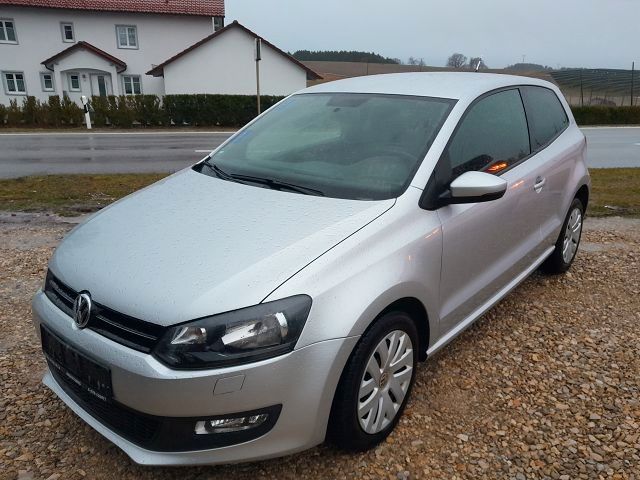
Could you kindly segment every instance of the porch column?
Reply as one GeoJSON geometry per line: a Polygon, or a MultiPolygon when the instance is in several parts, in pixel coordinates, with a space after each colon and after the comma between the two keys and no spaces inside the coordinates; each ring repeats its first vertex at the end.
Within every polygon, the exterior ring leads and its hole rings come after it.
{"type": "Polygon", "coordinates": [[[117,96],[121,95],[121,89],[119,77],[118,73],[115,67],[116,66],[111,65],[110,67],[111,81],[113,93],[113,95],[117,96]]]}
{"type": "Polygon", "coordinates": [[[63,76],[58,67],[56,63],[53,66],[54,69],[52,73],[54,84],[55,89],[54,94],[60,95],[59,96],[62,101],[65,84],[63,82],[63,76]]]}

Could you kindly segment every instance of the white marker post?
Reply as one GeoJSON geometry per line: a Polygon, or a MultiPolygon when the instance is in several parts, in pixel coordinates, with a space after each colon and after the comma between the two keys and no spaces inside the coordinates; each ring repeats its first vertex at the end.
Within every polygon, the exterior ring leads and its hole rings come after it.
{"type": "Polygon", "coordinates": [[[92,129],[92,127],[89,108],[89,103],[87,98],[84,94],[83,96],[82,94],[81,99],[84,109],[86,126],[88,130],[92,129]]]}

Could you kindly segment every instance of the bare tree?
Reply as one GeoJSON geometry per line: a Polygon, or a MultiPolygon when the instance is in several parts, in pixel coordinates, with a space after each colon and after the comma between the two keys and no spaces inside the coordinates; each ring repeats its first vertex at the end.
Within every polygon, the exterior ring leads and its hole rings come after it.
{"type": "Polygon", "coordinates": [[[469,59],[469,63],[468,65],[470,69],[475,70],[484,70],[489,68],[481,57],[472,57],[469,59]]]}
{"type": "Polygon", "coordinates": [[[426,65],[424,58],[420,57],[421,58],[416,58],[411,56],[408,60],[408,65],[410,65],[421,66],[421,67],[426,65]]]}
{"type": "Polygon", "coordinates": [[[463,68],[466,64],[467,60],[466,56],[460,53],[453,53],[448,59],[446,67],[459,68],[463,68]]]}

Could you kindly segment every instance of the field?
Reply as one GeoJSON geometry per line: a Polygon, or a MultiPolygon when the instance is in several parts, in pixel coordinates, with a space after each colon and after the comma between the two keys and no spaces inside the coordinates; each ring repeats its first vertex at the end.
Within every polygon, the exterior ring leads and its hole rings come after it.
{"type": "MultiPolygon", "coordinates": [[[[63,215],[76,215],[97,210],[120,198],[163,178],[166,174],[117,174],[113,175],[72,175],[23,177],[16,179],[0,180],[0,211],[21,212],[35,212],[40,211],[51,212],[63,215]]],[[[595,169],[591,171],[593,185],[588,213],[593,216],[619,216],[640,217],[640,169],[628,168],[619,169],[595,169]]]]}

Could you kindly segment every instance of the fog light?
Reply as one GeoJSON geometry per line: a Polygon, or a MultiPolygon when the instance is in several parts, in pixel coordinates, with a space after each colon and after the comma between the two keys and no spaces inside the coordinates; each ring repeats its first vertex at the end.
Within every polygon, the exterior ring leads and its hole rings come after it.
{"type": "Polygon", "coordinates": [[[241,417],[217,419],[210,420],[198,421],[195,426],[195,432],[197,435],[235,432],[252,429],[257,427],[264,423],[268,419],[269,415],[265,413],[256,415],[241,417]]]}

